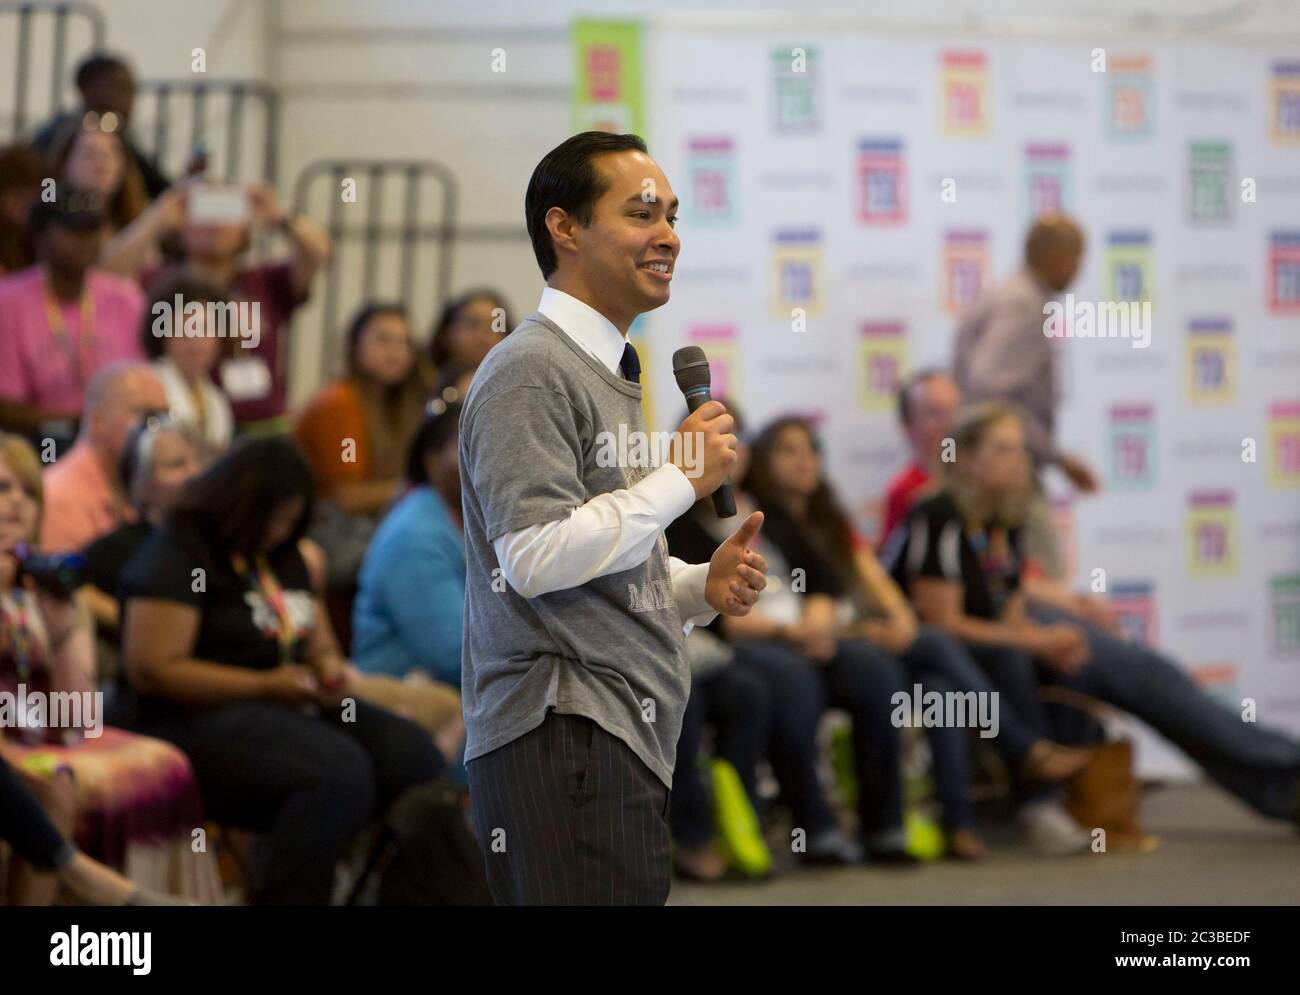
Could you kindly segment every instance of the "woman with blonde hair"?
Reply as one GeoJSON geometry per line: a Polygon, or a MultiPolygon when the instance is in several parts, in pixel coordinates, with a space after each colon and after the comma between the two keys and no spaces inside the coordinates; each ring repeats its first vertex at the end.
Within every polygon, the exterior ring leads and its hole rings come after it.
{"type": "MultiPolygon", "coordinates": [[[[37,565],[32,547],[39,530],[43,498],[39,458],[22,438],[0,433],[0,693],[14,703],[15,721],[0,725],[0,757],[36,783],[37,794],[58,830],[90,855],[149,887],[205,901],[219,901],[221,889],[209,854],[191,852],[190,833],[204,825],[196,780],[183,754],[167,744],[104,726],[103,697],[96,692],[92,621],[77,587],[84,564],[69,558],[37,565]],[[81,708],[55,707],[75,701],[81,708]]],[[[11,902],[46,905],[54,900],[59,882],[54,874],[15,859],[8,878],[11,902]]]]}
{"type": "Polygon", "coordinates": [[[893,556],[895,575],[908,592],[922,620],[963,642],[985,668],[1005,698],[1019,713],[1043,715],[1037,687],[1040,679],[1100,700],[1137,716],[1197,761],[1210,777],[1265,816],[1300,822],[1300,740],[1241,718],[1202,691],[1176,662],[1147,648],[1119,637],[1102,600],[1073,594],[1035,575],[1024,553],[1023,526],[1031,473],[1022,420],[1016,408],[991,402],[966,411],[953,432],[957,459],[944,465],[944,490],[914,507],[893,556]]]}

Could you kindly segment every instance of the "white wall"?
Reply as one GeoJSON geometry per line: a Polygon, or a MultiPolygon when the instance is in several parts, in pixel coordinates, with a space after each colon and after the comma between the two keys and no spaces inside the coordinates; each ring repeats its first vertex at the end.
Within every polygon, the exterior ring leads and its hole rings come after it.
{"type": "MultiPolygon", "coordinates": [[[[322,156],[395,157],[435,160],[446,164],[460,180],[460,225],[517,228],[516,239],[463,243],[454,256],[453,291],[484,283],[501,288],[518,314],[532,309],[541,284],[522,226],[522,194],[533,163],[570,131],[568,90],[573,69],[567,27],[577,13],[639,17],[700,16],[692,0],[495,0],[95,0],[108,20],[108,47],[129,57],[141,78],[191,78],[191,52],[203,47],[209,76],[259,78],[277,85],[283,97],[279,188],[286,199],[301,168],[322,156]],[[505,49],[507,72],[491,72],[492,51],[505,49]]],[[[962,28],[1004,35],[1045,32],[1060,36],[1087,29],[1134,25],[1132,5],[1124,0],[985,0],[955,4],[947,0],[914,0],[851,4],[804,0],[799,5],[801,22],[866,17],[880,27],[962,28]]],[[[1205,36],[1297,36],[1295,5],[1288,0],[1236,5],[1219,0],[1145,0],[1146,28],[1205,36]]],[[[306,314],[296,348],[295,399],[315,388],[322,367],[314,312],[306,314]]],[[[7,116],[12,101],[14,45],[12,13],[0,15],[0,107],[7,116]]],[[[752,0],[742,5],[720,4],[737,23],[783,17],[792,5],[778,0],[752,0]]],[[[423,326],[432,308],[433,258],[425,255],[413,307],[423,326]]],[[[30,105],[39,119],[48,105],[48,69],[37,68],[30,105]]],[[[49,64],[49,26],[34,30],[30,55],[36,67],[49,64]]],[[[69,40],[70,63],[90,45],[85,31],[74,31],[69,40]]],[[[399,204],[385,204],[386,220],[400,218],[399,204]]],[[[355,283],[356,267],[346,258],[342,270],[355,283]]],[[[142,107],[138,127],[148,128],[148,107],[142,107]]],[[[8,134],[10,122],[0,117],[0,133],[8,134]]]]}

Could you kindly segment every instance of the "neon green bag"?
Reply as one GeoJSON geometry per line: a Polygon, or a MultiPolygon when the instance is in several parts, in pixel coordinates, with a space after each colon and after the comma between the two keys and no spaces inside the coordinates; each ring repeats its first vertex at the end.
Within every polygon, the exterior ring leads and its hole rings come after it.
{"type": "Polygon", "coordinates": [[[722,759],[714,759],[709,763],[714,803],[715,826],[720,846],[730,865],[749,877],[761,878],[772,872],[772,856],[763,836],[759,820],[737,772],[730,763],[722,759]]]}

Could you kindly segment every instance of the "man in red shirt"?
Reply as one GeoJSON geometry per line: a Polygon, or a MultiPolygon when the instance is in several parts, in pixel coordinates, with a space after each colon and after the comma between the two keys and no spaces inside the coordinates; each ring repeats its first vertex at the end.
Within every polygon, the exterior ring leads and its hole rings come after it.
{"type": "Polygon", "coordinates": [[[947,437],[961,402],[961,393],[954,380],[940,368],[928,368],[915,373],[901,387],[898,393],[898,408],[900,420],[912,452],[912,463],[893,478],[887,486],[884,508],[884,517],[876,545],[882,546],[894,528],[903,521],[920,494],[928,487],[937,473],[942,453],[943,440],[947,437]]]}

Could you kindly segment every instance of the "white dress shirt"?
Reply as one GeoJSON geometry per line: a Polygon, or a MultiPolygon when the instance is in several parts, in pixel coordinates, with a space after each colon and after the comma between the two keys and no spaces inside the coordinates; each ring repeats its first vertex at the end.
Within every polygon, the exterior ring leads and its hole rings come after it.
{"type": "MultiPolygon", "coordinates": [[[[593,578],[629,569],[646,561],[666,526],[691,507],[696,498],[693,486],[679,467],[666,462],[629,488],[598,495],[563,518],[511,532],[497,538],[493,545],[505,579],[518,593],[527,598],[582,585],[593,578]]],[[[619,377],[626,338],[609,320],[587,304],[557,289],[546,287],[537,310],[565,331],[581,348],[619,377]]],[[[670,570],[675,601],[688,633],[695,624],[708,624],[716,615],[703,596],[709,564],[691,565],[670,556],[670,570]]]]}

